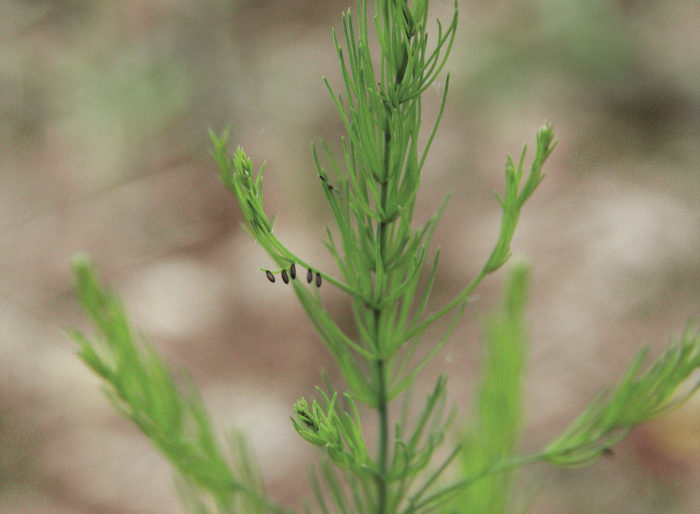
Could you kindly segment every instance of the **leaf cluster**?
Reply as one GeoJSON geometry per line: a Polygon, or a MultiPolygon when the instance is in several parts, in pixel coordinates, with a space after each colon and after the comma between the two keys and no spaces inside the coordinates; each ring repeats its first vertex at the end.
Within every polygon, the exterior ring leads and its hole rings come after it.
{"type": "Polygon", "coordinates": [[[700,380],[686,391],[678,395],[678,389],[700,365],[700,332],[696,326],[688,325],[685,330],[650,366],[643,374],[639,372],[650,349],[646,348],[639,352],[618,384],[610,391],[603,391],[571,424],[562,434],[546,447],[542,455],[548,462],[562,466],[578,466],[587,464],[608,452],[611,447],[621,440],[636,426],[659,417],[682,404],[700,387],[700,380]]]}
{"type": "Polygon", "coordinates": [[[233,512],[239,509],[249,512],[284,512],[267,500],[258,471],[239,436],[232,435],[231,440],[235,461],[227,458],[215,436],[209,416],[195,387],[191,384],[183,390],[177,387],[175,380],[168,367],[151,346],[137,340],[120,301],[100,284],[93,266],[87,257],[80,255],[72,261],[79,295],[83,307],[97,329],[97,334],[93,340],[76,330],[70,330],[69,335],[80,345],[78,354],[87,365],[105,381],[104,392],[117,410],[136,425],[169,461],[181,476],[181,484],[189,499],[206,511],[233,512]]]}
{"type": "Polygon", "coordinates": [[[331,399],[321,389],[317,388],[325,403],[325,409],[315,399],[310,409],[307,401],[303,398],[297,401],[294,407],[296,419],[292,418],[293,425],[298,434],[307,441],[318,446],[324,447],[333,463],[343,469],[350,470],[357,474],[369,473],[373,471],[367,466],[370,462],[361,427],[359,414],[351,396],[345,395],[354,416],[344,411],[340,416],[335,410],[337,394],[333,395],[331,399]]]}

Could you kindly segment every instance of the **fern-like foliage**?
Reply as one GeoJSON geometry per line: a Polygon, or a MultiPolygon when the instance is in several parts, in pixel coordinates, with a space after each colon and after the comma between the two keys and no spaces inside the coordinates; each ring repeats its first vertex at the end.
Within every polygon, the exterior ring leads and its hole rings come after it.
{"type": "Polygon", "coordinates": [[[73,263],[79,296],[83,307],[95,326],[97,333],[92,339],[73,329],[68,333],[79,345],[79,357],[104,380],[104,392],[117,410],[134,423],[151,441],[179,473],[181,489],[191,506],[197,505],[199,511],[268,513],[284,511],[267,500],[257,468],[239,435],[232,435],[230,451],[234,454],[227,456],[217,439],[208,414],[197,390],[190,382],[179,388],[171,371],[150,345],[138,339],[129,322],[120,300],[102,285],[91,262],[84,256],[77,256],[73,263]]]}
{"type": "MultiPolygon", "coordinates": [[[[423,167],[445,110],[449,81],[447,76],[438,112],[428,133],[422,134],[422,95],[442,71],[455,39],[458,15],[456,1],[450,23],[438,26],[428,38],[428,0],[375,0],[372,16],[366,0],[357,0],[355,13],[344,13],[341,34],[332,33],[344,84],[337,88],[324,81],[348,134],[342,139],[343,159],[336,159],[325,143],[312,149],[317,174],[335,226],[327,231],[326,245],[338,271],[322,270],[301,253],[284,245],[263,205],[263,165],[258,171],[240,146],[229,154],[229,130],[210,134],[221,180],[239,206],[246,229],[274,261],[276,269],[261,269],[261,279],[290,285],[344,378],[343,389],[317,388],[317,400],[299,399],[293,407],[290,428],[320,450],[321,461],[310,476],[317,512],[398,513],[450,512],[496,514],[507,511],[514,469],[537,461],[559,466],[586,465],[607,452],[635,426],[667,413],[697,390],[697,384],[677,393],[700,364],[700,335],[692,325],[645,371],[641,372],[646,350],[639,354],[617,386],[602,393],[562,434],[540,451],[519,457],[517,445],[523,416],[521,399],[527,350],[525,315],[528,269],[522,262],[510,268],[502,307],[487,324],[483,369],[471,419],[454,430],[455,415],[446,406],[447,377],[441,374],[425,400],[416,402],[411,393],[414,382],[446,344],[477,286],[509,261],[514,233],[525,204],[544,179],[543,167],[556,145],[551,124],[537,130],[533,161],[526,167],[527,147],[516,161],[506,158],[504,192],[495,196],[502,210],[502,223],[492,250],[470,282],[458,286],[456,295],[434,308],[430,297],[438,272],[439,250],[432,253],[431,242],[447,198],[422,225],[413,218],[423,167]],[[355,329],[349,332],[330,315],[320,292],[324,283],[345,293],[354,315],[355,329]],[[441,319],[450,320],[442,335],[431,341],[424,334],[441,319]],[[375,413],[376,430],[366,430],[359,406],[375,413]],[[391,406],[401,401],[405,407],[399,416],[391,406]]],[[[169,368],[150,346],[136,337],[119,300],[102,286],[90,261],[82,256],[73,261],[81,303],[97,329],[93,338],[71,330],[83,361],[103,379],[107,396],[153,443],[178,471],[180,489],[187,506],[195,512],[284,512],[266,498],[263,482],[240,436],[232,436],[228,456],[217,439],[199,394],[188,380],[180,387],[169,368]]]]}

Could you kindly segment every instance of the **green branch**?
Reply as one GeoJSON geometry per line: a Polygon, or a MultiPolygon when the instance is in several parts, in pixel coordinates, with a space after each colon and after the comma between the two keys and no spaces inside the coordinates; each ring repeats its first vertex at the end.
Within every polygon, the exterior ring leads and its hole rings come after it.
{"type": "Polygon", "coordinates": [[[237,474],[235,464],[230,464],[224,456],[216,439],[208,415],[196,389],[191,385],[183,392],[178,389],[168,367],[150,346],[137,342],[120,301],[102,286],[90,261],[85,256],[77,256],[73,263],[81,303],[99,331],[94,341],[74,329],[68,334],[79,344],[78,356],[105,381],[105,393],[118,411],[131,420],[154,444],[185,480],[211,496],[218,508],[225,510],[237,507],[250,512],[285,512],[280,508],[267,500],[256,469],[247,453],[241,452],[243,443],[238,443],[239,460],[237,464],[242,472],[237,474]]]}

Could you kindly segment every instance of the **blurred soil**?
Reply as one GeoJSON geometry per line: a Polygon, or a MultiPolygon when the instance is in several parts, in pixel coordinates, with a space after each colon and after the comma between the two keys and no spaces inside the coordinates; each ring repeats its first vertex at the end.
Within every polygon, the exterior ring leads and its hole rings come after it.
{"type": "MultiPolygon", "coordinates": [[[[168,466],[135,429],[117,415],[100,392],[98,381],[79,361],[63,327],[89,329],[74,296],[69,262],[78,251],[92,255],[109,284],[121,294],[136,326],[175,367],[193,375],[220,427],[239,427],[251,438],[273,498],[297,508],[309,489],[305,472],[315,456],[293,432],[288,419],[296,398],[312,396],[322,368],[337,380],[336,370],[289,288],[268,283],[258,269],[269,262],[241,228],[239,211],[217,179],[207,131],[231,125],[231,142],[243,145],[257,166],[266,160],[265,199],[268,210],[279,214],[276,229],[282,240],[320,266],[333,269],[321,243],[330,216],[313,168],[310,145],[322,137],[337,149],[342,126],[320,78],[341,85],[330,33],[350,1],[228,0],[130,0],[119,2],[80,0],[3,0],[0,38],[0,513],[180,512],[168,466]]],[[[434,306],[448,298],[478,270],[497,234],[500,213],[491,192],[502,187],[505,155],[516,155],[545,120],[554,125],[560,143],[546,167],[547,179],[526,207],[513,247],[532,263],[531,342],[524,452],[548,441],[605,384],[613,382],[643,343],[658,353],[700,308],[700,6],[694,0],[561,2],[547,0],[460,2],[460,30],[448,67],[451,71],[449,105],[426,167],[416,218],[425,221],[448,192],[454,193],[434,239],[442,253],[434,306]]],[[[540,467],[525,471],[517,500],[539,513],[655,512],[700,512],[700,401],[692,401],[668,419],[637,430],[611,457],[583,470],[559,471],[540,467]]],[[[478,367],[480,323],[496,302],[503,273],[483,283],[479,299],[422,383],[427,388],[440,370],[449,372],[451,393],[465,418],[478,367]]],[[[344,296],[326,286],[321,293],[343,324],[351,322],[344,296]]],[[[424,116],[427,124],[435,115],[444,79],[427,92],[424,116]]],[[[432,11],[446,21],[452,2],[437,2],[432,11]]]]}

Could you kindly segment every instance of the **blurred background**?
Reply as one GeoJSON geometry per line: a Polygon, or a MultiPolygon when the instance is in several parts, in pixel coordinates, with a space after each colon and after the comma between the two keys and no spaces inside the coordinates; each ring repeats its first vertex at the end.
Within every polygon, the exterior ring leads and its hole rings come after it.
{"type": "MultiPolygon", "coordinates": [[[[311,142],[323,138],[336,149],[343,128],[320,77],[342,86],[330,36],[349,0],[122,0],[0,0],[0,513],[181,512],[168,466],[136,429],[120,418],[99,391],[99,382],[79,361],[63,327],[89,329],[75,299],[69,262],[78,251],[92,254],[106,280],[120,293],[140,332],[152,341],[170,364],[194,377],[221,429],[237,427],[249,435],[274,499],[297,508],[308,491],[307,469],[316,456],[295,434],[288,419],[296,398],[313,396],[321,367],[338,374],[290,289],[267,281],[258,268],[270,263],[240,227],[240,213],[218,180],[207,131],[231,125],[231,143],[243,145],[257,167],[266,159],[265,200],[280,239],[318,265],[333,270],[321,243],[330,215],[311,162],[311,142]]],[[[546,166],[547,178],[526,207],[512,248],[531,262],[533,270],[529,315],[531,342],[523,452],[534,451],[565,426],[602,386],[613,382],[644,343],[657,355],[700,307],[700,4],[695,0],[539,0],[460,2],[460,27],[448,68],[451,72],[448,107],[425,170],[415,221],[424,222],[448,192],[454,193],[433,241],[443,251],[433,305],[449,297],[478,271],[497,236],[501,213],[491,191],[502,188],[506,153],[516,156],[546,120],[554,125],[559,144],[546,166]]],[[[517,503],[539,513],[700,512],[700,398],[664,420],[636,430],[609,458],[582,470],[560,471],[540,465],[524,471],[517,492],[517,503]]],[[[479,366],[479,335],[484,317],[496,304],[504,273],[488,278],[452,341],[425,376],[426,388],[441,370],[449,372],[451,394],[465,420],[479,366]]],[[[321,292],[341,322],[351,315],[342,295],[325,285],[321,292]]],[[[445,77],[425,94],[425,121],[434,119],[445,77]]],[[[432,1],[432,14],[448,22],[452,1],[432,1]]]]}

